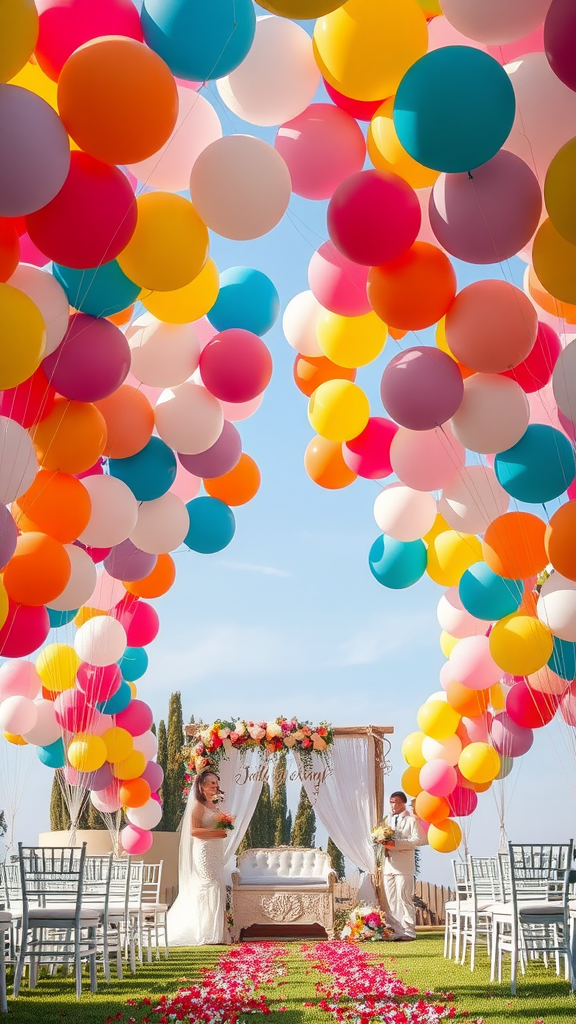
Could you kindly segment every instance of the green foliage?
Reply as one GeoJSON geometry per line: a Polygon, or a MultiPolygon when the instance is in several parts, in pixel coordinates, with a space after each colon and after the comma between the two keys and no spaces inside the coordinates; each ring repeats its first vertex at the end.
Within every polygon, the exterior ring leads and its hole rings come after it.
{"type": "Polygon", "coordinates": [[[345,876],[345,859],[343,854],[330,837],[327,846],[327,852],[330,858],[332,867],[336,872],[338,880],[344,880],[345,876]]]}
{"type": "Polygon", "coordinates": [[[286,788],[287,770],[287,757],[284,751],[278,758],[274,766],[273,779],[272,813],[274,834],[274,846],[288,845],[290,841],[291,823],[291,816],[287,806],[287,792],[286,788]]]}
{"type": "MultiPolygon", "coordinates": [[[[168,772],[168,760],[167,733],[165,721],[161,719],[158,726],[157,741],[158,739],[157,762],[162,767],[164,774],[164,781],[159,791],[160,798],[164,803],[165,795],[165,785],[168,772]]],[[[169,827],[165,824],[166,818],[164,813],[163,817],[155,829],[157,831],[167,831],[169,827]]]]}
{"type": "Polygon", "coordinates": [[[311,848],[315,846],[315,841],[316,823],[314,810],[306,794],[304,787],[302,786],[298,805],[291,834],[290,845],[311,848]]]}
{"type": "Polygon", "coordinates": [[[253,815],[247,830],[239,848],[239,854],[247,849],[260,848],[270,848],[276,845],[274,837],[275,826],[269,785],[265,782],[253,815]]]}
{"type": "Polygon", "coordinates": [[[172,694],[169,701],[168,718],[165,746],[165,765],[160,759],[160,748],[162,721],[159,727],[159,762],[163,767],[165,774],[164,782],[162,787],[163,809],[163,818],[161,824],[161,830],[170,832],[177,831],[184,808],[182,792],[182,786],[185,769],[183,749],[185,740],[182,707],[181,694],[179,691],[172,694]]]}
{"type": "Polygon", "coordinates": [[[53,777],[50,804],[50,827],[52,831],[64,831],[69,829],[70,825],[70,818],[65,803],[61,786],[55,773],[53,777]]]}
{"type": "Polygon", "coordinates": [[[7,823],[5,817],[4,811],[0,811],[0,837],[5,835],[7,831],[7,823]]]}

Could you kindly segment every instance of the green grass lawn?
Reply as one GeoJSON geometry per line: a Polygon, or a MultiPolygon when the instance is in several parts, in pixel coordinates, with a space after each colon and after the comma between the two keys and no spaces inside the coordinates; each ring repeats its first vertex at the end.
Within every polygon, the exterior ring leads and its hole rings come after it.
{"type": "MultiPolygon", "coordinates": [[[[569,986],[549,969],[547,973],[539,963],[531,965],[526,979],[520,979],[518,996],[511,997],[508,985],[489,986],[489,966],[485,954],[480,954],[478,966],[474,972],[442,958],[442,936],[428,933],[420,935],[416,943],[363,946],[409,983],[418,986],[422,991],[453,992],[458,1013],[456,1019],[468,1019],[460,1011],[468,1011],[471,1021],[482,1017],[486,1024],[532,1024],[540,1018],[547,1024],[576,1024],[576,998],[569,993],[569,986]]],[[[171,950],[169,959],[140,966],[135,977],[127,974],[122,982],[114,979],[108,988],[99,976],[99,993],[90,995],[86,976],[86,991],[80,1003],[75,1002],[73,977],[42,977],[35,991],[30,991],[25,981],[18,1000],[9,1000],[9,1024],[54,1024],[63,1020],[83,1024],[105,1024],[107,1018],[121,1012],[124,1023],[132,1014],[138,1022],[143,1014],[126,1005],[126,1000],[173,993],[183,984],[183,979],[197,978],[201,967],[213,967],[226,947],[206,947],[195,949],[171,950]]],[[[319,1010],[303,1005],[316,1000],[315,985],[320,977],[301,957],[299,943],[288,943],[286,947],[288,971],[277,986],[267,988],[266,992],[272,1012],[266,1019],[270,1024],[331,1024],[333,1018],[319,1010]],[[281,1006],[286,1006],[286,1012],[277,1012],[281,1006]]],[[[246,1017],[247,1024],[257,1018],[246,1017]]]]}

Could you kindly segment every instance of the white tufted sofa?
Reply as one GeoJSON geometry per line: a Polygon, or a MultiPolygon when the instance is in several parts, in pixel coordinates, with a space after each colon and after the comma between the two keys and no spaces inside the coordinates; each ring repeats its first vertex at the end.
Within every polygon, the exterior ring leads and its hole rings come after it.
{"type": "Polygon", "coordinates": [[[242,929],[255,924],[302,925],[318,924],[325,929],[329,938],[334,938],[334,886],[336,876],[327,853],[318,849],[285,846],[268,849],[247,849],[239,858],[237,868],[232,874],[235,937],[239,938],[242,929]]]}

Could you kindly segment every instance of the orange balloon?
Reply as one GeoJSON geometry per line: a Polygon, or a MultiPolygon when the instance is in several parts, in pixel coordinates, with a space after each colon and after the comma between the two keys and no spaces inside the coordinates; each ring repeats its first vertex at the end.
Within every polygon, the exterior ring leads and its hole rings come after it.
{"type": "Polygon", "coordinates": [[[78,628],[95,616],[106,615],[106,611],[99,609],[92,608],[88,606],[84,606],[80,608],[73,621],[78,628]]]}
{"type": "Polygon", "coordinates": [[[395,340],[401,340],[408,332],[403,329],[393,327],[388,324],[388,329],[390,337],[391,337],[395,340]]]}
{"type": "Polygon", "coordinates": [[[108,36],[94,39],[75,50],[64,64],[58,82],[57,98],[60,117],[69,134],[83,151],[109,164],[130,164],[144,160],[156,153],[168,139],[175,125],[178,112],[178,98],[176,84],[168,66],[154,51],[138,41],[120,36],[108,36]]]}
{"type": "Polygon", "coordinates": [[[559,573],[569,579],[576,581],[576,551],[574,540],[576,533],[576,501],[571,500],[558,509],[551,518],[545,534],[545,545],[548,559],[559,573]]]}
{"type": "Polygon", "coordinates": [[[71,565],[69,557],[62,543],[46,534],[38,532],[22,533],[18,538],[15,552],[4,571],[3,578],[4,585],[9,596],[15,603],[35,606],[47,604],[61,594],[70,579],[71,565]]]}
{"type": "Polygon", "coordinates": [[[536,608],[538,597],[532,590],[527,587],[524,592],[521,603],[518,609],[518,615],[526,615],[534,617],[537,617],[536,608]]]}
{"type": "Polygon", "coordinates": [[[303,394],[310,398],[317,387],[330,380],[341,379],[355,381],[357,372],[355,368],[347,368],[338,366],[325,356],[313,357],[298,355],[294,363],[293,374],[296,385],[303,394]]]}
{"type": "Polygon", "coordinates": [[[338,489],[348,486],[357,479],[357,475],[347,466],[342,454],[342,444],[316,435],[309,443],[304,454],[304,464],[307,474],[317,485],[327,489],[338,489]]]}
{"type": "Polygon", "coordinates": [[[150,787],[147,781],[142,778],[137,778],[121,782],[119,790],[119,798],[123,806],[134,808],[141,807],[150,799],[151,793],[150,787]]]}
{"type": "Polygon", "coordinates": [[[83,531],[89,522],[91,511],[91,501],[87,491],[81,482],[71,475],[42,469],[38,473],[34,481],[28,490],[12,503],[11,510],[16,523],[22,532],[39,532],[46,533],[63,543],[72,543],[83,531]]]}
{"type": "Polygon", "coordinates": [[[421,791],[415,798],[414,809],[416,816],[427,822],[432,823],[441,821],[450,816],[450,808],[447,800],[443,797],[437,797],[432,795],[425,791],[421,791]]]}
{"type": "Polygon", "coordinates": [[[490,789],[492,785],[492,781],[485,783],[471,783],[471,787],[475,792],[480,793],[485,792],[490,789]]]}
{"type": "Polygon", "coordinates": [[[139,390],[129,385],[123,385],[106,398],[94,403],[104,418],[107,429],[107,437],[103,455],[110,458],[125,458],[136,454],[143,449],[151,438],[154,425],[154,412],[147,397],[139,390]]]}
{"type": "Polygon", "coordinates": [[[488,706],[490,698],[490,690],[473,690],[468,687],[464,686],[455,680],[450,680],[446,691],[448,703],[461,715],[470,718],[477,717],[483,714],[488,706]]]}
{"type": "Polygon", "coordinates": [[[44,469],[55,470],[75,475],[92,467],[103,453],[106,442],[106,423],[101,413],[93,404],[68,400],[58,395],[50,413],[38,424],[31,428],[30,432],[39,462],[44,469]]]}
{"type": "Polygon", "coordinates": [[[249,455],[242,453],[239,461],[235,467],[228,473],[216,478],[204,480],[204,486],[207,493],[211,496],[218,499],[231,506],[238,506],[246,503],[252,499],[259,490],[261,479],[260,471],[256,463],[249,455]]]}
{"type": "Polygon", "coordinates": [[[556,316],[571,324],[576,324],[576,305],[559,300],[552,296],[543,286],[539,280],[532,266],[528,267],[527,282],[525,277],[525,288],[527,283],[528,293],[535,303],[551,315],[556,316]]]}
{"type": "Polygon", "coordinates": [[[20,255],[20,245],[18,232],[12,220],[7,218],[0,218],[0,282],[7,282],[18,266],[20,255]]]}
{"type": "Polygon", "coordinates": [[[108,320],[117,326],[123,326],[129,322],[134,312],[134,302],[133,304],[117,313],[109,315],[106,319],[108,320]]]}
{"type": "Polygon", "coordinates": [[[511,579],[525,579],[542,571],[548,560],[544,543],[545,525],[543,521],[533,514],[524,512],[508,512],[498,517],[487,527],[482,544],[483,557],[490,568],[499,575],[511,579]]]}
{"type": "Polygon", "coordinates": [[[454,299],[456,292],[456,276],[450,260],[438,247],[426,242],[415,242],[413,246],[399,258],[381,266],[371,268],[368,275],[367,294],[372,308],[383,321],[390,326],[407,330],[419,330],[433,325],[444,316],[454,299]]]}
{"type": "Polygon", "coordinates": [[[145,598],[156,598],[165,594],[171,587],[175,579],[176,573],[175,562],[168,553],[159,554],[155,567],[149,575],[135,582],[123,582],[123,585],[128,592],[138,597],[145,598]]]}

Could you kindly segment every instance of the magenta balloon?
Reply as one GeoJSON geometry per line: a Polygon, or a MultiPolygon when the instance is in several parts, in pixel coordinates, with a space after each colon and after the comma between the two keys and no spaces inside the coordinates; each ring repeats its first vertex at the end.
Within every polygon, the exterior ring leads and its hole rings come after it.
{"type": "Polygon", "coordinates": [[[115,325],[105,318],[98,318],[82,313],[75,313],[70,319],[66,334],[57,349],[43,360],[42,367],[49,381],[59,394],[69,399],[86,402],[94,402],[104,399],[118,389],[125,379],[130,369],[130,349],[124,334],[115,325]]]}
{"type": "Polygon", "coordinates": [[[88,781],[88,789],[96,791],[100,791],[105,789],[112,785],[114,781],[114,777],[112,773],[111,767],[109,762],[105,762],[96,772],[90,773],[88,781]]]}
{"type": "Polygon", "coordinates": [[[144,647],[153,641],[159,632],[159,616],[153,607],[144,601],[136,600],[129,603],[121,602],[113,611],[114,616],[122,625],[126,632],[128,647],[144,647]]]}
{"type": "Polygon", "coordinates": [[[70,150],[67,132],[55,111],[47,102],[29,90],[17,86],[1,84],[0,89],[0,136],[2,140],[2,158],[0,162],[0,216],[11,217],[24,216],[40,209],[52,200],[61,189],[68,174],[70,162],[70,150]]]}
{"type": "Polygon", "coordinates": [[[514,758],[525,754],[532,746],[534,737],[532,729],[520,726],[505,712],[501,712],[494,717],[491,728],[491,735],[493,746],[500,755],[514,758]]]}
{"type": "Polygon", "coordinates": [[[395,356],[385,368],[381,382],[381,398],[386,411],[400,425],[413,430],[430,430],[444,423],[454,415],[461,403],[464,392],[463,381],[456,362],[449,356],[438,349],[426,346],[409,348],[395,356]]]}
{"type": "Polygon", "coordinates": [[[409,249],[416,239],[421,223],[421,212],[417,195],[407,182],[393,173],[379,170],[367,170],[350,176],[341,183],[334,193],[328,207],[327,220],[329,235],[337,249],[345,256],[354,262],[370,266],[381,265],[399,257],[409,249]]]}
{"type": "Polygon", "coordinates": [[[122,680],[122,674],[118,665],[114,664],[102,667],[98,667],[82,662],[77,671],[77,685],[84,694],[89,704],[94,705],[109,699],[119,690],[122,680]]]}
{"type": "Polygon", "coordinates": [[[429,202],[429,216],[432,229],[439,242],[448,253],[464,261],[474,264],[491,264],[511,258],[528,243],[538,226],[542,207],[542,193],[536,177],[526,163],[513,153],[501,149],[491,160],[471,172],[441,174],[434,185],[429,202]]]}
{"type": "Polygon", "coordinates": [[[73,689],[65,690],[58,694],[54,702],[55,717],[60,726],[69,733],[76,733],[88,731],[93,709],[88,703],[85,695],[81,690],[73,689]]]}
{"type": "Polygon", "coordinates": [[[149,706],[143,700],[133,699],[127,707],[123,711],[116,715],[116,725],[126,730],[133,736],[139,736],[148,731],[151,727],[153,723],[153,715],[149,706]]]}
{"type": "Polygon", "coordinates": [[[164,776],[163,768],[157,763],[153,761],[149,761],[141,777],[149,784],[152,794],[156,793],[162,784],[164,776]]]}
{"type": "Polygon", "coordinates": [[[47,609],[43,606],[35,606],[17,605],[10,600],[7,618],[0,630],[0,656],[11,658],[25,657],[38,649],[47,638],[50,628],[50,622],[47,609]]]}
{"type": "Polygon", "coordinates": [[[242,441],[238,431],[231,422],[225,420],[220,436],[214,444],[204,452],[194,455],[178,454],[178,458],[181,464],[188,472],[197,477],[206,479],[219,477],[229,472],[238,464],[242,451],[242,441]]]}
{"type": "Polygon", "coordinates": [[[565,723],[570,726],[576,727],[576,682],[573,681],[566,690],[562,696],[560,702],[560,712],[565,723]]]}
{"type": "Polygon", "coordinates": [[[27,231],[20,238],[20,261],[31,264],[40,268],[44,267],[50,262],[50,258],[44,255],[36,245],[32,241],[27,231]]]}
{"type": "Polygon", "coordinates": [[[573,0],[552,0],[544,25],[544,47],[547,59],[555,75],[572,91],[576,91],[576,63],[574,59],[576,44],[576,11],[573,0]]]}
{"type": "Polygon", "coordinates": [[[393,439],[398,429],[398,425],[383,417],[371,417],[365,429],[355,438],[343,444],[342,449],[343,458],[348,467],[358,475],[368,479],[381,479],[389,475],[393,472],[390,460],[390,447],[393,439]]]}
{"type": "Polygon", "coordinates": [[[263,392],[270,380],[272,373],[272,360],[269,350],[261,338],[249,331],[237,328],[231,328],[218,333],[204,348],[200,357],[199,367],[203,384],[215,397],[227,402],[242,403],[255,398],[263,392]]]}
{"type": "Polygon", "coordinates": [[[152,572],[157,562],[157,555],[149,554],[139,549],[128,539],[120,544],[113,547],[108,555],[104,560],[104,567],[110,576],[121,581],[132,582],[141,580],[152,572]]]}
{"type": "Polygon", "coordinates": [[[141,855],[146,853],[151,848],[153,840],[153,832],[137,828],[135,825],[129,824],[124,827],[120,834],[120,839],[123,850],[128,854],[133,855],[141,855]]]}
{"type": "Polygon", "coordinates": [[[16,546],[18,535],[18,530],[15,522],[7,507],[0,502],[0,569],[4,568],[14,553],[16,546]]]}
{"type": "MultiPolygon", "coordinates": [[[[540,390],[551,380],[554,367],[561,351],[561,344],[558,334],[547,324],[539,321],[536,339],[534,346],[526,359],[510,370],[504,371],[502,375],[515,380],[523,389],[527,393],[532,393],[540,390]]],[[[562,413],[558,410],[559,417],[562,423],[562,413]]]]}
{"type": "Polygon", "coordinates": [[[441,797],[447,797],[453,792],[457,785],[457,774],[455,768],[444,760],[438,759],[433,759],[425,764],[420,770],[419,781],[424,790],[434,796],[441,797]]]}
{"type": "Polygon", "coordinates": [[[331,240],[323,243],[311,258],[308,270],[308,278],[310,289],[319,303],[326,309],[343,316],[359,316],[369,312],[371,308],[367,297],[366,288],[369,268],[347,259],[335,246],[331,240]]]}
{"type": "Polygon", "coordinates": [[[474,790],[458,785],[447,798],[448,802],[450,806],[451,814],[457,817],[462,817],[472,815],[478,804],[478,798],[477,794],[474,790]]]}
{"type": "Polygon", "coordinates": [[[366,153],[366,146],[363,134],[355,119],[343,110],[329,103],[317,103],[311,105],[296,117],[280,126],[274,144],[275,148],[287,164],[291,179],[293,192],[308,199],[316,200],[329,199],[338,185],[349,176],[362,170],[366,153]]]}

